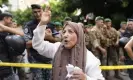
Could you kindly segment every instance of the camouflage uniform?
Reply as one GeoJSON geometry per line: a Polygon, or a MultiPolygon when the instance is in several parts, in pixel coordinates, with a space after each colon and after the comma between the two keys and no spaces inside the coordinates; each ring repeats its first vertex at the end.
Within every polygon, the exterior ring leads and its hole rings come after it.
{"type": "MultiPolygon", "coordinates": [[[[98,58],[100,59],[102,65],[107,65],[107,55],[103,55],[103,54],[99,49],[98,51],[97,47],[100,46],[105,49],[106,49],[106,46],[105,45],[107,41],[106,40],[106,39],[103,34],[104,33],[102,28],[99,28],[95,26],[96,27],[93,27],[91,31],[93,35],[94,34],[96,37],[96,38],[94,46],[95,46],[93,50],[94,55],[98,58]]],[[[106,71],[104,71],[102,72],[104,77],[106,77],[106,71]]]]}
{"type": "Polygon", "coordinates": [[[98,44],[96,40],[96,36],[90,31],[92,30],[85,32],[85,38],[86,36],[85,40],[87,49],[93,52],[95,51],[93,51],[96,46],[94,45],[98,44]]]}
{"type": "Polygon", "coordinates": [[[117,32],[114,28],[111,28],[107,30],[107,35],[106,36],[108,40],[107,45],[108,49],[107,47],[108,58],[110,61],[111,59],[114,65],[115,63],[115,66],[118,62],[117,63],[118,59],[118,54],[116,49],[119,49],[115,46],[117,41],[117,40],[119,37],[118,33],[117,32]]]}
{"type": "Polygon", "coordinates": [[[95,45],[94,43],[94,48],[93,52],[96,57],[99,58],[102,64],[102,65],[106,65],[107,59],[106,60],[107,56],[103,55],[102,55],[101,51],[96,48],[97,46],[101,46],[101,47],[106,49],[105,46],[106,42],[106,38],[104,37],[102,32],[102,28],[97,28],[99,27],[94,26],[91,31],[93,35],[94,34],[96,36],[95,45]]]}
{"type": "MultiPolygon", "coordinates": [[[[107,35],[106,36],[108,40],[107,45],[107,64],[108,66],[111,61],[113,64],[114,65],[118,65],[118,53],[119,47],[116,46],[117,40],[119,39],[119,35],[117,31],[115,30],[117,29],[111,28],[109,29],[107,29],[107,35]]],[[[115,70],[115,76],[119,76],[118,70],[115,70]]],[[[109,74],[108,72],[107,76],[109,74]]]]}

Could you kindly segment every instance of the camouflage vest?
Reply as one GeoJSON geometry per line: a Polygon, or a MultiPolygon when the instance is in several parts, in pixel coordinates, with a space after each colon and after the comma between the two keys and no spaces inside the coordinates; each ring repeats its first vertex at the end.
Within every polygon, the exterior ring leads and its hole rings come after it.
{"type": "Polygon", "coordinates": [[[117,41],[118,35],[117,31],[113,28],[109,29],[107,31],[108,44],[108,46],[113,45],[115,45],[116,41],[117,41]]]}

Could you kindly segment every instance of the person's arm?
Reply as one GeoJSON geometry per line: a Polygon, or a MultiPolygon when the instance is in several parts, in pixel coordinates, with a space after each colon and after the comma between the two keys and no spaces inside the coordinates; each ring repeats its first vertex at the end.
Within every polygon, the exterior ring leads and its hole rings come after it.
{"type": "Polygon", "coordinates": [[[107,53],[106,49],[100,46],[95,47],[100,50],[105,57],[107,54],[107,53]]]}
{"type": "Polygon", "coordinates": [[[56,38],[52,36],[47,36],[47,33],[44,40],[45,40],[53,43],[58,42],[60,41],[56,38]]]}
{"type": "Polygon", "coordinates": [[[26,46],[27,48],[31,48],[32,46],[32,40],[30,40],[26,42],[26,46]]]}
{"type": "Polygon", "coordinates": [[[132,52],[133,44],[133,37],[125,46],[124,48],[126,51],[129,57],[133,60],[133,50],[132,52]]]}
{"type": "MultiPolygon", "coordinates": [[[[58,49],[61,43],[60,42],[52,43],[48,42],[50,41],[46,41],[44,40],[45,36],[46,28],[46,24],[50,21],[51,17],[51,12],[46,6],[45,12],[43,12],[40,23],[38,24],[37,28],[33,31],[34,35],[32,41],[32,45],[34,49],[38,51],[38,53],[46,57],[50,58],[54,58],[54,56],[58,49]]],[[[46,33],[49,35],[51,35],[51,33],[46,33]]]]}
{"type": "Polygon", "coordinates": [[[95,35],[90,31],[85,34],[86,36],[85,41],[86,39],[86,47],[89,47],[87,48],[91,47],[95,48],[100,45],[98,44],[100,43],[98,43],[95,35]],[[90,46],[91,43],[92,46],[90,46]]]}
{"type": "Polygon", "coordinates": [[[93,44],[94,48],[98,49],[99,50],[104,54],[106,53],[106,50],[99,45],[101,44],[99,44],[97,39],[95,39],[94,41],[93,39],[93,44]]]}
{"type": "Polygon", "coordinates": [[[28,25],[30,25],[30,22],[26,22],[28,23],[24,24],[23,29],[24,34],[24,38],[26,42],[26,46],[27,50],[28,48],[32,48],[32,31],[30,27],[32,27],[28,25]]]}
{"type": "Polygon", "coordinates": [[[86,80],[105,80],[102,74],[102,72],[100,68],[100,64],[101,66],[99,59],[98,59],[90,52],[88,52],[87,55],[88,56],[86,64],[86,70],[85,68],[86,72],[86,80]],[[90,61],[94,61],[95,62],[90,62],[90,61]]]}
{"type": "Polygon", "coordinates": [[[113,45],[118,46],[119,44],[119,40],[120,36],[119,31],[115,30],[117,29],[112,28],[113,30],[113,34],[114,32],[116,36],[117,37],[110,40],[112,41],[116,40],[115,44],[113,45]]]}
{"type": "Polygon", "coordinates": [[[100,42],[99,43],[98,39],[94,40],[94,44],[93,42],[94,47],[100,51],[101,51],[101,52],[105,57],[107,54],[107,52],[105,48],[101,47],[100,42]]]}
{"type": "Polygon", "coordinates": [[[119,44],[120,35],[118,31],[116,31],[117,35],[117,38],[116,45],[120,45],[119,44]]]}
{"type": "Polygon", "coordinates": [[[21,35],[19,36],[24,36],[24,33],[20,31],[16,30],[18,29],[12,28],[11,28],[7,26],[0,24],[1,31],[0,29],[0,31],[3,32],[8,32],[14,34],[21,35]]]}
{"type": "Polygon", "coordinates": [[[46,24],[45,26],[40,23],[39,24],[35,30],[34,31],[33,30],[34,34],[32,41],[32,45],[34,49],[38,51],[39,54],[49,58],[54,58],[54,56],[61,43],[60,42],[52,43],[48,42],[50,41],[44,41],[45,35],[46,24]]]}
{"type": "Polygon", "coordinates": [[[107,55],[107,53],[106,48],[105,50],[102,46],[101,48],[100,41],[95,35],[96,35],[95,31],[91,31],[92,35],[96,37],[95,38],[93,41],[92,45],[93,45],[95,49],[97,49],[101,51],[103,55],[107,55]]]}
{"type": "Polygon", "coordinates": [[[101,71],[100,67],[99,63],[100,64],[100,62],[98,63],[95,63],[95,64],[91,66],[86,75],[86,80],[105,80],[103,76],[101,71]]]}
{"type": "MultiPolygon", "coordinates": [[[[54,43],[56,42],[60,42],[57,40],[58,39],[52,36],[45,36],[45,39],[44,40],[54,43]]],[[[32,46],[32,40],[28,40],[26,43],[27,48],[31,48],[32,46]]]]}

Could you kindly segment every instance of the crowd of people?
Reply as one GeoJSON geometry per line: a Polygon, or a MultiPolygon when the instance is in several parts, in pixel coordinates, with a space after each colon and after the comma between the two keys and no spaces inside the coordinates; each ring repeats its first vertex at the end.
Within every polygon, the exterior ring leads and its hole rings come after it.
{"type": "MultiPolygon", "coordinates": [[[[36,63],[53,64],[52,70],[46,69],[28,68],[20,69],[22,68],[6,67],[0,67],[1,72],[0,73],[0,80],[112,80],[114,79],[110,79],[110,71],[103,71],[100,69],[100,65],[108,66],[111,65],[132,65],[133,63],[133,53],[132,49],[133,45],[133,36],[132,38],[133,30],[133,19],[129,19],[126,21],[122,21],[120,24],[120,28],[121,29],[117,30],[112,26],[112,20],[109,18],[104,18],[100,16],[97,16],[94,21],[95,21],[95,25],[91,24],[85,25],[83,23],[79,22],[78,23],[74,22],[73,21],[70,17],[66,17],[63,22],[51,22],[51,11],[49,6],[46,6],[45,11],[40,5],[36,4],[31,4],[32,13],[31,15],[34,15],[34,18],[30,21],[25,23],[23,27],[21,28],[16,28],[16,23],[12,21],[13,17],[12,14],[8,13],[1,13],[0,16],[0,60],[3,62],[15,62],[36,63]],[[10,35],[10,36],[15,35],[20,35],[20,37],[16,36],[14,40],[18,40],[19,39],[16,39],[21,37],[25,40],[25,44],[26,46],[21,55],[12,55],[11,51],[9,51],[9,45],[7,44],[6,37],[10,35]],[[77,68],[70,72],[72,76],[68,77],[65,76],[68,74],[68,68],[66,67],[69,63],[70,64],[77,68]],[[14,72],[20,78],[17,78],[13,76],[14,72]]],[[[123,73],[123,75],[129,75],[130,79],[133,80],[133,69],[128,69],[130,70],[114,70],[114,77],[120,80],[124,80],[120,75],[120,73],[123,73]]],[[[19,51],[15,49],[12,49],[16,52],[12,52],[18,54],[19,51]]]]}

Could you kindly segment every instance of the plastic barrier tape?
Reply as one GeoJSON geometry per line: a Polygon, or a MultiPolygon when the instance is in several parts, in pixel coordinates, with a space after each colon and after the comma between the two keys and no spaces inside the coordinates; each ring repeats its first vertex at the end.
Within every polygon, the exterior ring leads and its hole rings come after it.
{"type": "Polygon", "coordinates": [[[103,70],[112,70],[125,69],[133,69],[133,65],[119,65],[115,66],[101,66],[99,67],[103,70]]]}
{"type": "MultiPolygon", "coordinates": [[[[1,61],[0,66],[6,66],[19,67],[24,67],[37,68],[44,68],[51,69],[52,67],[52,65],[50,64],[35,64],[29,63],[31,64],[27,63],[12,63],[2,62],[1,61]]],[[[133,65],[119,65],[115,66],[101,66],[99,67],[103,70],[110,70],[123,69],[133,69],[133,65]]]]}
{"type": "Polygon", "coordinates": [[[52,67],[52,65],[50,64],[35,64],[29,63],[31,64],[27,63],[10,63],[2,62],[1,61],[0,66],[6,66],[19,67],[24,67],[37,68],[44,68],[51,69],[52,67]]]}

